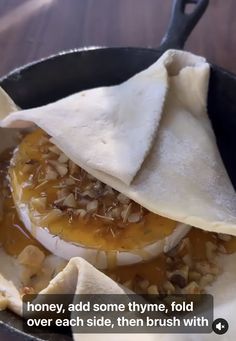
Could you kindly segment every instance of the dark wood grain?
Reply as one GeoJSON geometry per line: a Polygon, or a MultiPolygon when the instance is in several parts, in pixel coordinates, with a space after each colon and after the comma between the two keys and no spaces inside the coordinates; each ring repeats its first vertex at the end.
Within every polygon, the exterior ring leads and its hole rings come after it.
{"type": "MultiPolygon", "coordinates": [[[[90,45],[103,46],[146,46],[157,47],[166,29],[170,12],[172,0],[34,0],[0,0],[0,49],[1,53],[0,70],[0,75],[5,74],[16,67],[60,51],[90,45]]],[[[186,45],[186,49],[205,56],[211,61],[232,71],[236,72],[236,22],[234,18],[236,10],[236,0],[210,0],[209,8],[190,37],[186,45]]]]}

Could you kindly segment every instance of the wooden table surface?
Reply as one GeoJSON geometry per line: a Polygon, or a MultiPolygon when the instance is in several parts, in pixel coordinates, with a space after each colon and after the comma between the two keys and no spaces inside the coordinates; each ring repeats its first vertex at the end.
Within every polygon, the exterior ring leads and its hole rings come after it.
{"type": "MultiPolygon", "coordinates": [[[[0,49],[1,53],[0,64],[0,77],[13,69],[24,64],[64,50],[87,46],[132,46],[157,47],[167,27],[172,0],[0,0],[0,49]]],[[[190,37],[186,45],[187,50],[206,56],[208,60],[226,68],[236,73],[236,22],[235,18],[236,0],[210,0],[209,8],[190,37]]],[[[15,338],[12,339],[0,333],[0,340],[19,340],[15,338]]]]}
{"type": "MultiPolygon", "coordinates": [[[[40,58],[65,50],[86,46],[132,46],[157,47],[167,26],[172,0],[0,0],[0,49],[1,53],[0,70],[0,76],[7,73],[16,67],[40,58]]],[[[211,61],[236,73],[236,22],[235,18],[236,0],[210,0],[209,7],[186,44],[186,49],[205,56],[211,61]]]]}

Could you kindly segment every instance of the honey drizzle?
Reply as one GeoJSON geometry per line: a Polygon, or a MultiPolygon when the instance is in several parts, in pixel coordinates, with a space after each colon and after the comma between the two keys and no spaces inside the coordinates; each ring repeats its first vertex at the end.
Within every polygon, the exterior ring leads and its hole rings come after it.
{"type": "Polygon", "coordinates": [[[142,261],[146,261],[151,258],[151,256],[149,252],[143,249],[140,249],[136,250],[132,250],[132,254],[138,255],[141,259],[142,257],[142,261]]]}
{"type": "Polygon", "coordinates": [[[117,267],[117,251],[107,251],[106,253],[107,261],[107,265],[108,269],[113,269],[117,267]]]}
{"type": "MultiPolygon", "coordinates": [[[[24,227],[22,222],[19,219],[10,194],[9,186],[5,186],[6,177],[10,158],[13,152],[9,150],[0,155],[0,187],[8,191],[8,198],[3,203],[3,216],[0,225],[0,242],[6,252],[12,255],[18,255],[26,245],[32,244],[42,248],[39,244],[28,232],[24,227]]],[[[166,281],[167,260],[168,256],[163,253],[157,257],[149,261],[145,261],[148,254],[142,251],[131,251],[134,253],[140,255],[144,261],[137,264],[122,266],[117,266],[117,252],[111,250],[107,252],[107,259],[109,267],[105,272],[108,275],[114,278],[115,275],[117,281],[121,283],[131,279],[140,278],[146,278],[150,284],[155,284],[160,286],[166,281]]],[[[193,227],[186,237],[192,241],[193,248],[192,252],[194,260],[206,260],[205,247],[206,242],[210,241],[214,243],[218,246],[223,246],[227,254],[230,253],[236,252],[236,238],[232,237],[229,241],[223,241],[216,238],[216,234],[211,232],[207,232],[194,228],[193,227]]],[[[98,251],[96,258],[98,262],[99,255],[101,251],[98,251]]],[[[35,232],[37,227],[34,227],[35,232]]]]}
{"type": "Polygon", "coordinates": [[[23,223],[20,220],[13,201],[9,185],[7,178],[7,173],[11,156],[12,156],[12,150],[5,150],[0,156],[0,182],[1,192],[2,214],[0,224],[0,243],[6,252],[11,255],[15,256],[19,254],[27,245],[35,245],[45,251],[45,250],[28,232],[25,228],[23,223]]]}
{"type": "MultiPolygon", "coordinates": [[[[142,220],[130,223],[126,223],[121,226],[122,219],[102,219],[105,213],[102,204],[112,209],[117,207],[119,193],[110,188],[113,194],[98,197],[99,204],[96,214],[88,214],[83,218],[73,213],[73,208],[69,209],[60,206],[60,201],[58,208],[58,188],[60,184],[72,178],[68,173],[64,176],[51,180],[39,184],[38,178],[44,177],[48,164],[55,163],[59,154],[54,154],[48,159],[43,158],[42,146],[38,143],[43,137],[45,142],[43,146],[44,150],[49,150],[54,147],[50,142],[48,137],[38,128],[36,131],[26,136],[19,146],[18,151],[14,156],[14,166],[10,168],[10,174],[13,191],[16,201],[24,202],[31,207],[31,198],[41,198],[44,191],[47,199],[46,207],[40,212],[43,220],[46,215],[50,214],[56,203],[56,208],[61,210],[64,215],[54,222],[46,223],[39,220],[36,225],[48,228],[51,234],[58,235],[66,241],[78,243],[89,247],[107,251],[128,251],[141,249],[157,240],[161,240],[172,233],[176,226],[176,222],[155,214],[144,209],[139,210],[141,206],[132,201],[128,206],[132,206],[132,210],[142,212],[142,220]],[[27,165],[28,166],[27,162],[32,162],[33,174],[22,173],[22,169],[27,165]],[[30,187],[25,188],[24,185],[32,174],[34,179],[30,187]],[[22,189],[22,197],[17,196],[21,187],[22,189]],[[72,214],[70,218],[70,211],[72,214]]],[[[97,182],[97,180],[91,180],[88,174],[80,168],[76,166],[77,170],[72,177],[80,180],[70,186],[65,186],[64,190],[69,190],[70,196],[78,187],[81,193],[86,191],[87,186],[97,182]]],[[[84,199],[83,195],[76,203],[76,209],[85,210],[81,203],[84,199]]],[[[148,255],[143,252],[142,256],[145,260],[148,255]]],[[[106,184],[99,183],[107,191],[106,184]]],[[[31,209],[33,215],[36,209],[31,209]]]]}

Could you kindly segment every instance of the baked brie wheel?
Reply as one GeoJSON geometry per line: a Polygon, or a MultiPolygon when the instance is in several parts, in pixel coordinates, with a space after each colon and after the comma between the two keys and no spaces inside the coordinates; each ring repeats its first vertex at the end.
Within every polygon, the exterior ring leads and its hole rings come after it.
{"type": "Polygon", "coordinates": [[[99,181],[79,167],[74,163],[54,145],[50,141],[50,137],[39,128],[25,137],[15,151],[10,164],[9,173],[10,185],[17,210],[27,230],[46,248],[52,253],[65,259],[69,259],[76,256],[82,257],[99,268],[103,269],[146,261],[172,249],[186,234],[191,228],[184,224],[176,222],[151,212],[110,187],[99,181]]]}
{"type": "MultiPolygon", "coordinates": [[[[37,218],[44,222],[45,236],[51,236],[49,228],[57,229],[67,235],[66,245],[68,251],[74,243],[81,248],[79,252],[86,256],[86,247],[96,252],[104,252],[106,269],[102,271],[116,282],[137,293],[162,294],[187,293],[191,294],[204,292],[205,288],[214,281],[221,272],[221,268],[217,261],[219,254],[225,254],[235,252],[236,248],[235,238],[228,235],[207,232],[193,227],[178,243],[174,248],[169,245],[165,249],[160,241],[172,239],[175,246],[174,232],[180,228],[174,228],[176,223],[151,213],[109,187],[99,182],[68,160],[56,147],[51,144],[47,135],[39,130],[25,137],[13,156],[10,150],[1,154],[0,158],[1,212],[0,243],[6,254],[2,254],[3,259],[9,255],[13,256],[18,263],[26,268],[19,277],[23,286],[20,291],[23,294],[39,292],[46,286],[50,278],[67,265],[66,261],[45,249],[39,239],[38,230],[42,229],[37,222],[37,218]],[[153,242],[159,242],[164,252],[158,253],[156,257],[145,259],[147,252],[142,249],[138,251],[133,248],[137,245],[150,245],[153,239],[148,238],[148,231],[152,232],[144,221],[148,214],[152,217],[152,222],[158,221],[157,231],[162,238],[153,242]],[[108,192],[116,205],[106,212],[105,207],[101,206],[101,191],[95,192],[96,186],[108,192]],[[130,263],[128,257],[123,265],[119,265],[117,257],[122,254],[124,244],[127,258],[129,254],[141,255],[140,262],[130,263]],[[29,217],[20,215],[28,227],[28,231],[15,210],[28,206],[29,217]],[[59,175],[62,168],[56,169],[54,161],[53,166],[45,160],[57,161],[60,157],[60,165],[67,168],[67,174],[59,175]],[[9,181],[12,187],[13,179],[17,176],[21,184],[10,194],[9,181]],[[83,189],[78,182],[79,178],[92,186],[75,194],[79,190],[75,187],[83,189]],[[89,210],[89,203],[94,200],[98,201],[96,210],[89,210]],[[126,210],[130,203],[132,210],[128,212],[124,223],[123,206],[126,210]],[[72,192],[76,206],[65,200],[72,192]],[[145,229],[145,240],[137,226],[140,222],[145,229]],[[42,158],[44,166],[38,170],[40,163],[38,159],[40,153],[46,156],[42,158]],[[14,205],[12,194],[22,199],[18,205],[14,205]],[[139,234],[139,239],[132,237],[131,225],[139,234]],[[81,226],[88,234],[84,234],[83,240],[79,238],[81,226]],[[98,237],[105,249],[98,249],[98,237]],[[129,221],[130,214],[133,219],[139,217],[139,221],[129,221]],[[113,216],[114,210],[118,208],[120,213],[113,216]],[[80,242],[71,242],[71,236],[80,242]],[[49,205],[48,197],[52,198],[53,203],[49,205]],[[71,230],[74,234],[65,230],[65,226],[71,230]],[[122,236],[129,236],[129,238],[121,240],[122,236]],[[67,222],[66,225],[61,226],[62,221],[67,222]],[[99,224],[100,231],[94,227],[99,224]],[[76,203],[82,199],[87,201],[76,203]],[[105,214],[108,218],[100,218],[105,214]],[[86,245],[95,245],[93,248],[86,245]],[[51,188],[45,184],[51,184],[51,188]],[[112,224],[106,224],[109,220],[112,224]],[[167,232],[163,234],[165,227],[167,232]],[[32,220],[36,219],[33,225],[32,220]],[[115,251],[120,247],[120,251],[115,251]]],[[[57,246],[59,242],[48,246],[63,257],[65,253],[57,246]]],[[[75,263],[80,258],[75,258],[75,263]]]]}

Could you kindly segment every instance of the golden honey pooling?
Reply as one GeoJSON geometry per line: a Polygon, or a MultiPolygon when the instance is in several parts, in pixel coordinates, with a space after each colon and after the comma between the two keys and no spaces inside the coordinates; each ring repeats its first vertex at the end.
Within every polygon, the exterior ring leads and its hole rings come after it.
{"type": "MultiPolygon", "coordinates": [[[[76,203],[81,190],[86,191],[95,190],[86,186],[93,181],[99,190],[101,185],[97,180],[90,176],[73,163],[54,146],[50,143],[48,138],[41,130],[37,130],[24,139],[14,156],[10,172],[12,179],[17,181],[21,200],[30,201],[32,212],[37,211],[40,215],[33,217],[37,223],[43,220],[45,224],[51,224],[52,233],[58,234],[57,226],[65,222],[67,227],[59,232],[70,241],[73,240],[78,241],[77,236],[84,229],[83,241],[85,245],[103,246],[112,249],[119,247],[130,249],[136,244],[135,238],[129,226],[134,227],[133,232],[138,239],[145,230],[145,243],[149,243],[172,233],[176,223],[168,219],[152,214],[122,195],[118,198],[119,194],[107,186],[102,184],[110,194],[106,197],[105,205],[113,208],[106,212],[98,210],[99,204],[93,201],[98,199],[92,193],[89,201],[78,207],[76,203]],[[112,206],[114,196],[124,210],[121,216],[122,209],[117,209],[118,205],[112,206]],[[111,231],[111,225],[121,224],[117,229],[111,231]],[[95,235],[99,242],[94,243],[91,233],[95,235]],[[121,245],[121,240],[127,236],[131,236],[121,245]],[[88,224],[92,216],[95,225],[88,224]],[[147,221],[151,224],[145,229],[147,221]],[[156,230],[157,223],[161,228],[156,230]],[[81,188],[76,182],[81,182],[81,188]],[[104,213],[109,213],[105,219],[104,213]]],[[[236,238],[231,236],[212,233],[193,228],[191,230],[175,249],[166,254],[162,254],[152,260],[136,264],[117,267],[104,271],[107,275],[138,293],[170,293],[181,292],[192,293],[201,292],[206,285],[214,281],[220,270],[215,261],[217,253],[231,253],[236,251],[236,238]]],[[[17,256],[27,245],[35,245],[45,251],[39,244],[27,231],[18,217],[10,191],[7,176],[7,169],[11,156],[11,152],[5,152],[0,159],[0,183],[2,190],[1,195],[0,218],[0,242],[7,253],[17,256]]]]}
{"type": "Polygon", "coordinates": [[[34,245],[38,247],[43,250],[47,253],[43,246],[41,246],[37,240],[33,238],[31,234],[25,229],[24,225],[20,219],[19,219],[11,193],[7,176],[10,159],[12,155],[12,150],[7,150],[0,155],[0,185],[1,189],[0,198],[0,243],[7,253],[14,256],[19,254],[27,245],[34,245]]]}
{"type": "Polygon", "coordinates": [[[31,218],[35,225],[48,228],[53,235],[58,235],[66,241],[74,242],[101,250],[128,250],[141,249],[146,245],[164,238],[172,233],[176,226],[176,222],[150,212],[120,193],[94,178],[67,158],[56,146],[52,144],[42,130],[37,130],[26,136],[14,154],[13,160],[10,170],[11,181],[14,195],[17,195],[16,201],[30,203],[30,210],[31,218]]]}

